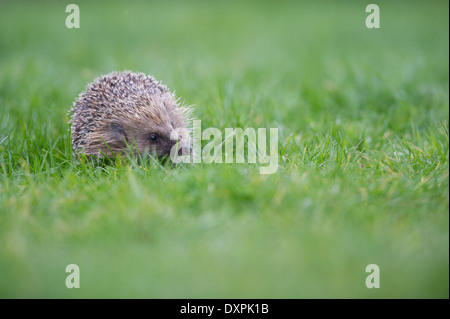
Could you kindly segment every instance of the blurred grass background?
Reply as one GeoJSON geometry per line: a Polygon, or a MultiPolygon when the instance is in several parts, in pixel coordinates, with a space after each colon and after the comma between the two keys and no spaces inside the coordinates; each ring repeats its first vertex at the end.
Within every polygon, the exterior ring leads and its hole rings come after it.
{"type": "Polygon", "coordinates": [[[81,29],[65,28],[67,1],[1,1],[0,14],[0,298],[62,297],[225,298],[449,298],[448,89],[449,26],[448,1],[377,1],[381,12],[381,29],[366,29],[365,1],[279,1],[164,1],[113,1],[103,2],[79,1],[81,29]],[[103,167],[81,167],[73,163],[67,112],[76,96],[98,75],[127,69],[152,74],[183,98],[186,104],[196,106],[195,114],[204,127],[279,127],[280,168],[274,176],[259,175],[257,165],[201,165],[171,169],[132,162],[103,167]],[[381,289],[365,288],[365,266],[372,263],[381,266],[381,289]],[[81,289],[65,288],[65,267],[73,262],[81,268],[81,289]]]}

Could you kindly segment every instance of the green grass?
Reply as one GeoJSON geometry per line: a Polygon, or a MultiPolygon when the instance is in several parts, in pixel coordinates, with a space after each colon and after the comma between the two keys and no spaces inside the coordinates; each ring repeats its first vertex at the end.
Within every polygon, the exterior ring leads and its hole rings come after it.
{"type": "Polygon", "coordinates": [[[225,2],[197,1],[98,3],[80,0],[81,29],[65,29],[65,2],[1,2],[0,13],[0,298],[64,297],[227,298],[449,298],[449,62],[449,29],[448,2],[380,1],[381,29],[365,28],[365,3],[356,1],[332,2],[225,2]],[[195,116],[207,127],[279,127],[280,168],[274,175],[260,175],[256,164],[201,164],[172,168],[126,159],[104,166],[80,165],[73,161],[67,112],[76,96],[98,75],[125,69],[149,73],[165,83],[190,105],[196,105],[195,116]],[[73,262],[81,268],[81,289],[67,289],[65,267],[73,262]],[[380,267],[381,289],[367,289],[365,267],[373,263],[380,267]]]}

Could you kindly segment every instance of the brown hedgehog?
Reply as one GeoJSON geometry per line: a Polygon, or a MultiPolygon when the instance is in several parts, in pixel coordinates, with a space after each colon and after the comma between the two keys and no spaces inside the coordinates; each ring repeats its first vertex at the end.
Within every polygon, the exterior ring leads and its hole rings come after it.
{"type": "Polygon", "coordinates": [[[173,146],[178,142],[178,154],[187,154],[186,149],[190,150],[188,121],[189,121],[191,109],[186,107],[179,106],[179,100],[163,85],[152,77],[144,74],[125,71],[121,73],[114,72],[98,78],[86,88],[85,92],[81,93],[74,103],[71,112],[71,129],[73,150],[75,155],[84,154],[100,157],[117,155],[131,146],[134,154],[147,152],[161,158],[169,155],[173,146]]]}

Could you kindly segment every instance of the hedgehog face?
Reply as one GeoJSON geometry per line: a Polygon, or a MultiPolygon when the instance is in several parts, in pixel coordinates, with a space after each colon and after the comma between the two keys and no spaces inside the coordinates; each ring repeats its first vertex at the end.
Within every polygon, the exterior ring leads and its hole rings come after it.
{"type": "Polygon", "coordinates": [[[185,121],[182,108],[176,107],[174,101],[166,99],[162,104],[154,106],[154,101],[146,101],[147,105],[139,105],[140,114],[137,114],[124,116],[121,114],[114,116],[92,133],[89,139],[90,143],[84,147],[85,153],[102,154],[110,155],[111,151],[116,155],[122,152],[131,146],[134,153],[147,154],[153,155],[160,159],[167,158],[170,156],[172,148],[178,143],[179,155],[189,153],[191,147],[186,142],[186,138],[189,133],[186,128],[185,121]],[[141,110],[150,110],[153,112],[144,112],[141,110]]]}
{"type": "Polygon", "coordinates": [[[116,130],[114,119],[110,124],[112,135],[119,140],[124,140],[130,143],[135,143],[136,151],[142,154],[147,153],[155,155],[159,158],[169,157],[172,149],[176,143],[183,147],[180,151],[186,150],[186,147],[190,148],[187,144],[185,138],[188,134],[185,123],[185,119],[183,115],[183,109],[178,107],[172,95],[168,94],[159,98],[153,97],[151,98],[147,97],[140,101],[139,109],[148,111],[142,112],[122,121],[121,125],[116,130]]]}
{"type": "Polygon", "coordinates": [[[133,123],[125,123],[114,120],[109,123],[110,132],[109,136],[115,145],[121,145],[120,150],[116,148],[115,152],[124,150],[129,145],[133,146],[133,149],[135,153],[145,154],[146,153],[154,155],[160,158],[170,155],[170,151],[177,141],[170,140],[170,134],[171,130],[166,127],[158,127],[150,124],[146,126],[133,123]]]}
{"type": "Polygon", "coordinates": [[[151,123],[128,123],[125,121],[119,122],[116,120],[111,121],[109,126],[110,132],[109,136],[111,137],[115,144],[121,143],[120,151],[124,150],[128,145],[132,145],[135,153],[146,154],[151,154],[161,159],[169,156],[172,148],[178,141],[174,139],[171,139],[171,135],[174,129],[169,123],[163,126],[150,122],[151,123]]]}

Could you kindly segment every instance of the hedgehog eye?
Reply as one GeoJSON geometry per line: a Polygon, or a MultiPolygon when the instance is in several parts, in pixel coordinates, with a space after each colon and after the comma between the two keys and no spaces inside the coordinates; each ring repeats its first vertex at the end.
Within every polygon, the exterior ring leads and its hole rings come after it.
{"type": "Polygon", "coordinates": [[[150,141],[153,143],[155,143],[159,141],[159,135],[155,133],[152,133],[150,136],[150,141]]]}

